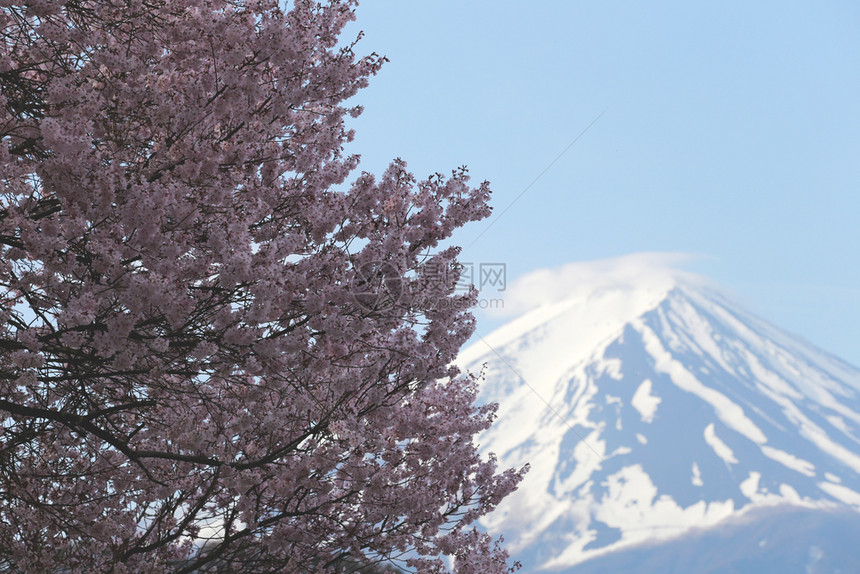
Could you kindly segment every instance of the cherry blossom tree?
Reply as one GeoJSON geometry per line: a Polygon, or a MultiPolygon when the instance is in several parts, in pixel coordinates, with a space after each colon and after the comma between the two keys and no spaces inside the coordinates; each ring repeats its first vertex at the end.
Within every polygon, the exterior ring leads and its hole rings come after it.
{"type": "Polygon", "coordinates": [[[353,136],[345,121],[361,111],[348,102],[384,62],[378,55],[360,57],[338,38],[356,9],[354,1],[200,0],[4,0],[0,5],[0,419],[0,572],[329,572],[350,565],[393,564],[407,572],[508,572],[507,553],[473,523],[515,488],[524,470],[498,470],[493,459],[479,456],[474,437],[492,422],[495,406],[476,403],[478,379],[449,366],[473,328],[474,292],[457,291],[457,249],[438,247],[457,227],[488,216],[488,185],[471,186],[464,169],[418,181],[398,159],[379,177],[357,172],[358,158],[342,151],[353,136]]]}

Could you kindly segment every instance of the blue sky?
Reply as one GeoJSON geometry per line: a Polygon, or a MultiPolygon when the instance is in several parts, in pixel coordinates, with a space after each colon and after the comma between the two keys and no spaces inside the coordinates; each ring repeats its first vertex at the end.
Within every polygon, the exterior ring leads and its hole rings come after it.
{"type": "MultiPolygon", "coordinates": [[[[509,281],[539,268],[643,252],[689,253],[701,256],[685,267],[719,281],[752,311],[852,363],[860,366],[860,35],[860,5],[848,2],[648,2],[592,1],[482,2],[365,0],[347,34],[365,33],[358,52],[377,51],[391,60],[355,100],[366,112],[352,123],[358,135],[350,151],[362,153],[362,169],[380,174],[391,159],[401,156],[418,177],[468,164],[474,179],[492,181],[494,217],[460,231],[455,242],[468,247],[460,258],[467,262],[505,262],[509,281]],[[592,122],[591,126],[555,163],[551,163],[592,122]]],[[[497,323],[482,321],[478,331],[485,332],[497,323]]]]}

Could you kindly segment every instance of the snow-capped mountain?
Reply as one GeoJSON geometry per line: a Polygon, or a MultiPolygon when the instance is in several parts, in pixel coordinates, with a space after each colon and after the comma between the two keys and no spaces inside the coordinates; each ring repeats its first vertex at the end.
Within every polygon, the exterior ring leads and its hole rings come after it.
{"type": "MultiPolygon", "coordinates": [[[[458,363],[475,373],[487,364],[482,400],[499,402],[498,420],[480,439],[484,451],[497,453],[502,467],[532,465],[521,487],[482,523],[491,533],[504,533],[508,550],[524,563],[526,572],[550,571],[579,572],[597,560],[684,538],[705,537],[718,530],[739,532],[754,522],[778,525],[803,515],[802,523],[811,524],[820,516],[836,516],[860,529],[860,371],[742,310],[705,282],[679,272],[652,270],[641,276],[610,277],[580,285],[567,297],[544,303],[464,350],[458,363]]],[[[762,526],[755,532],[757,549],[780,537],[762,526]]]]}

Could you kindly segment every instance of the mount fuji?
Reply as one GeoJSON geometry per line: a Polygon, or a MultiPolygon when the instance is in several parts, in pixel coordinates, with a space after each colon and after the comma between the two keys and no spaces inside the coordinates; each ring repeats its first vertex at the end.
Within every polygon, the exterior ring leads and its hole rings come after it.
{"type": "MultiPolygon", "coordinates": [[[[490,533],[503,533],[509,550],[528,572],[588,573],[593,572],[860,572],[860,370],[746,312],[700,277],[645,262],[639,257],[568,269],[567,287],[556,285],[552,297],[464,350],[457,363],[475,373],[485,368],[482,400],[499,403],[498,419],[480,438],[482,451],[497,453],[501,467],[532,466],[519,489],[481,523],[490,533]]],[[[539,285],[541,294],[556,277],[539,276],[513,286],[520,295],[539,285]]]]}

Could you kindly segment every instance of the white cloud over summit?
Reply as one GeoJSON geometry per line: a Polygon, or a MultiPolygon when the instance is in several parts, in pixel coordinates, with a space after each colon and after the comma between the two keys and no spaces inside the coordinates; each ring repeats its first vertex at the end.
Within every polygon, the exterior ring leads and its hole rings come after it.
{"type": "Polygon", "coordinates": [[[709,280],[697,274],[679,269],[679,267],[702,257],[695,254],[659,252],[644,252],[617,257],[592,261],[569,263],[560,267],[535,270],[512,281],[503,295],[504,307],[486,310],[488,315],[498,318],[517,316],[535,308],[574,297],[586,297],[595,292],[607,288],[664,289],[679,282],[702,284],[710,284],[709,280]]]}

